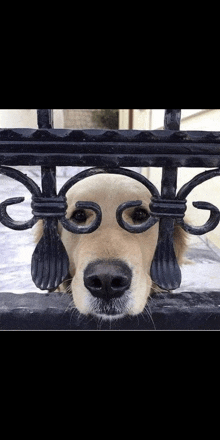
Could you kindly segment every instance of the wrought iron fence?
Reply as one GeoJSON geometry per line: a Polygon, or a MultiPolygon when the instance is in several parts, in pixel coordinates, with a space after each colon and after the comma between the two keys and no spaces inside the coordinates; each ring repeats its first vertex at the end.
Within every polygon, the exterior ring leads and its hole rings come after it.
{"type": "Polygon", "coordinates": [[[79,228],[66,218],[66,192],[79,181],[94,174],[109,173],[126,175],[140,182],[147,187],[152,196],[149,217],[144,224],[131,226],[125,222],[121,214],[130,206],[140,206],[141,201],[126,202],[118,207],[116,217],[120,227],[131,233],[141,233],[151,228],[155,223],[159,222],[159,234],[157,246],[151,267],[151,278],[161,288],[167,290],[175,290],[181,285],[181,272],[177,262],[173,243],[174,225],[175,221],[189,234],[202,235],[216,228],[220,221],[220,210],[208,202],[193,202],[196,208],[210,211],[210,218],[203,226],[195,227],[186,223],[184,219],[187,208],[187,197],[195,187],[208,180],[220,175],[220,132],[180,131],[181,109],[165,109],[164,130],[150,131],[122,130],[77,130],[53,129],[53,112],[49,109],[37,109],[39,129],[0,129],[0,173],[21,183],[32,193],[32,219],[26,222],[12,220],[7,211],[8,206],[20,203],[24,200],[21,196],[5,200],[0,205],[0,222],[7,227],[19,231],[32,228],[40,218],[45,222],[43,235],[33,254],[32,261],[32,279],[39,289],[52,291],[65,280],[69,270],[69,262],[67,253],[58,233],[58,220],[68,231],[78,234],[88,234],[96,230],[101,225],[102,215],[100,206],[95,203],[79,202],[77,207],[88,208],[96,213],[95,219],[89,227],[79,228]],[[92,167],[67,180],[58,193],[56,187],[56,166],[73,166],[92,167]],[[123,167],[162,167],[163,171],[162,175],[161,190],[141,174],[126,169],[123,167]],[[179,167],[200,167],[212,169],[199,174],[188,182],[177,192],[177,172],[179,167]],[[42,188],[20,171],[12,167],[18,165],[41,166],[42,188]]]}

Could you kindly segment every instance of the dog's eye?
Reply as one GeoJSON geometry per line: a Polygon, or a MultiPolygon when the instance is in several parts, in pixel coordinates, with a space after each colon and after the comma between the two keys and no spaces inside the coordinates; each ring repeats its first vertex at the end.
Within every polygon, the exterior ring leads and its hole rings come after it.
{"type": "Polygon", "coordinates": [[[85,223],[87,219],[87,215],[85,210],[81,209],[79,210],[77,210],[72,214],[71,219],[72,220],[76,222],[77,223],[85,223]]]}
{"type": "Polygon", "coordinates": [[[131,217],[134,223],[142,223],[146,221],[149,217],[149,215],[147,211],[143,208],[136,208],[132,213],[131,217]]]}

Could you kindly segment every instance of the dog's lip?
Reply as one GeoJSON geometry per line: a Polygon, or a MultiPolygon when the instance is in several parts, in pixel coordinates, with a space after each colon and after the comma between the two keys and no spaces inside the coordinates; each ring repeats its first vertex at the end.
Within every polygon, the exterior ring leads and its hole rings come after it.
{"type": "Polygon", "coordinates": [[[97,318],[102,318],[103,320],[116,319],[120,319],[124,318],[125,314],[123,313],[114,313],[110,314],[108,313],[104,313],[100,311],[101,312],[96,312],[92,314],[97,318]]]}
{"type": "Polygon", "coordinates": [[[121,310],[117,310],[114,306],[113,306],[106,308],[107,307],[102,307],[98,310],[93,311],[92,314],[98,318],[101,318],[105,320],[112,319],[119,319],[124,318],[125,314],[126,314],[125,311],[121,310]]]}
{"type": "Polygon", "coordinates": [[[102,311],[102,310],[96,312],[97,315],[105,315],[110,316],[108,315],[115,316],[123,314],[118,312],[113,308],[110,308],[110,309],[106,311],[102,311]]]}
{"type": "Polygon", "coordinates": [[[128,312],[128,301],[130,298],[129,291],[125,294],[124,294],[122,298],[111,299],[108,301],[97,299],[95,303],[91,308],[91,314],[104,319],[119,319],[124,317],[128,312]]]}

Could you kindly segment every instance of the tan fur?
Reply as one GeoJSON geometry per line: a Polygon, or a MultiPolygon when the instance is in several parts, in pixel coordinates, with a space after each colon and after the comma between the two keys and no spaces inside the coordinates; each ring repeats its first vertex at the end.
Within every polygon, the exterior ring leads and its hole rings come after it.
{"type": "MultiPolygon", "coordinates": [[[[68,208],[66,217],[70,218],[75,209],[75,202],[80,201],[90,201],[98,203],[102,211],[102,222],[99,228],[91,234],[79,235],[73,234],[60,227],[60,234],[67,251],[70,262],[71,290],[75,306],[83,314],[95,314],[94,299],[84,285],[83,274],[88,264],[98,259],[119,259],[128,264],[133,273],[132,282],[129,291],[129,295],[124,314],[135,315],[143,311],[152,288],[155,288],[150,277],[150,269],[157,243],[158,235],[158,223],[149,230],[140,234],[133,234],[121,229],[116,220],[116,209],[122,203],[133,200],[142,200],[144,208],[149,209],[151,193],[140,183],[126,176],[101,174],[87,178],[73,186],[67,194],[68,208]]],[[[176,224],[174,236],[176,256],[180,264],[186,247],[186,233],[176,224]]],[[[42,221],[39,221],[36,230],[36,242],[40,239],[42,232],[42,221]]],[[[91,221],[95,214],[90,211],[91,217],[87,222],[91,221]]],[[[65,290],[65,283],[59,288],[65,290]]]]}

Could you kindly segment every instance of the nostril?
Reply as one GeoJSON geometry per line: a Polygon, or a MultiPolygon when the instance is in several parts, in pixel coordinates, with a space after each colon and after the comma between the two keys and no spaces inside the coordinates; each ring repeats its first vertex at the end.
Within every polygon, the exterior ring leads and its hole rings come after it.
{"type": "Polygon", "coordinates": [[[96,276],[89,278],[89,279],[87,283],[88,286],[95,289],[102,289],[102,283],[98,276],[96,276]]]}
{"type": "Polygon", "coordinates": [[[116,277],[112,279],[111,285],[112,289],[117,289],[124,288],[127,283],[127,282],[124,281],[126,280],[121,277],[116,277]]]}
{"type": "Polygon", "coordinates": [[[102,287],[102,283],[101,280],[97,277],[96,276],[93,280],[93,284],[92,282],[94,288],[99,289],[103,288],[102,287]]]}

